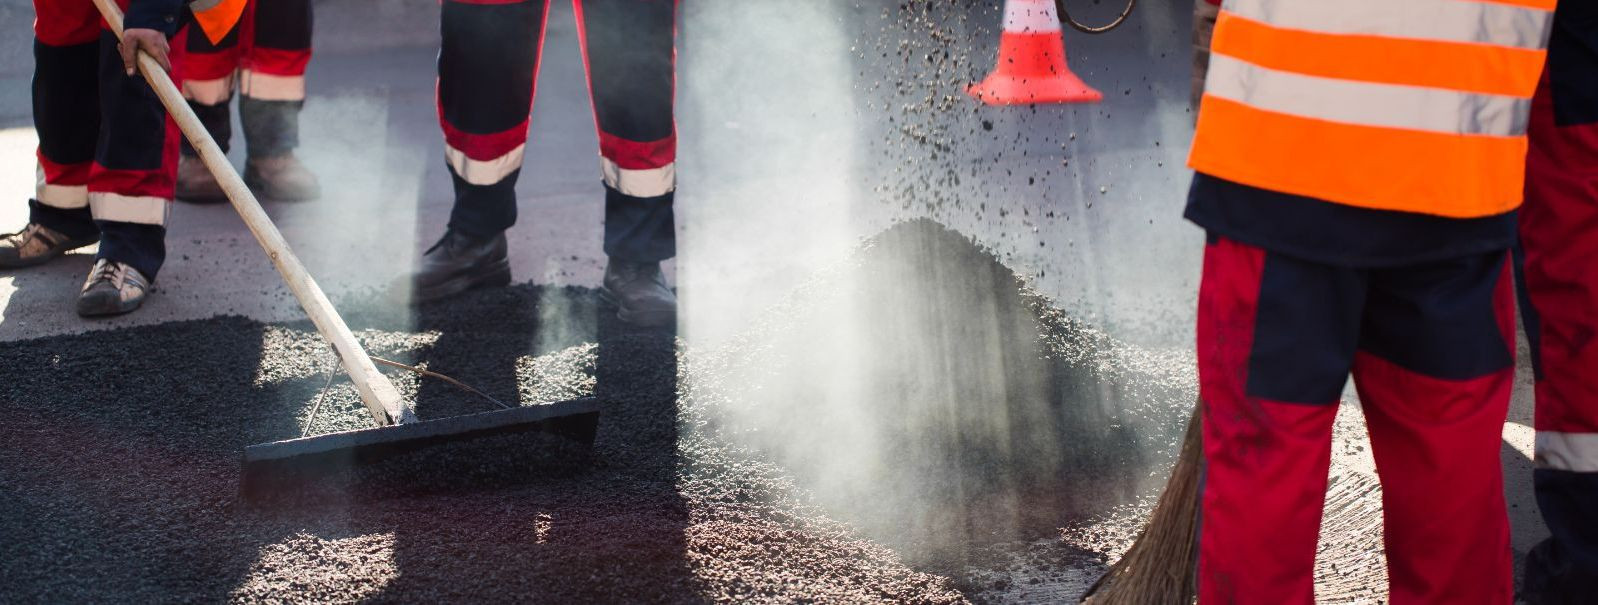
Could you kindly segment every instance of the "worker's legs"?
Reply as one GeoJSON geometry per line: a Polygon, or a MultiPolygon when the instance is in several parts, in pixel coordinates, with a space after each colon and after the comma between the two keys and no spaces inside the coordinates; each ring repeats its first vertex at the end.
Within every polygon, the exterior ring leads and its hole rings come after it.
{"type": "Polygon", "coordinates": [[[299,143],[299,116],[305,101],[305,71],[311,55],[313,13],[311,0],[256,0],[251,7],[251,20],[247,29],[251,39],[246,46],[240,77],[240,116],[248,151],[245,180],[265,197],[276,199],[308,199],[318,197],[320,192],[316,178],[293,154],[299,143]]]}
{"type": "Polygon", "coordinates": [[[618,306],[618,316],[626,322],[648,326],[666,326],[675,323],[676,299],[666,282],[659,263],[676,255],[674,214],[676,137],[673,112],[676,0],[575,0],[576,13],[600,143],[601,169],[605,191],[604,250],[609,258],[603,283],[605,295],[618,306]]]}
{"type": "Polygon", "coordinates": [[[456,198],[448,228],[475,238],[492,238],[515,224],[517,214],[515,186],[522,163],[547,10],[546,0],[499,2],[447,0],[442,5],[442,49],[439,56],[438,105],[446,146],[446,157],[455,186],[456,198]]]}
{"type": "MultiPolygon", "coordinates": [[[[69,240],[80,245],[98,240],[98,230],[89,211],[88,186],[100,131],[100,18],[90,0],[61,1],[35,0],[36,13],[34,50],[36,65],[32,86],[34,123],[39,138],[38,157],[38,184],[34,199],[30,201],[30,222],[65,237],[47,242],[61,246],[69,240]]],[[[36,251],[28,250],[18,252],[24,256],[36,251]]]]}
{"type": "MultiPolygon", "coordinates": [[[[89,0],[36,1],[36,71],[33,90],[36,127],[39,133],[40,182],[30,220],[72,240],[91,238],[97,229],[100,241],[99,258],[128,264],[152,280],[164,260],[164,224],[171,198],[178,145],[176,127],[143,77],[125,74],[114,34],[103,28],[97,11],[89,0]]],[[[181,53],[173,53],[174,70],[181,70],[181,53]]]]}
{"type": "Polygon", "coordinates": [[[240,75],[240,114],[250,158],[282,156],[291,153],[298,145],[298,117],[305,100],[305,72],[311,56],[313,14],[311,0],[256,0],[251,7],[250,42],[246,47],[240,75]]]}
{"type": "Polygon", "coordinates": [[[1509,603],[1512,599],[1512,567],[1500,456],[1501,438],[1513,381],[1514,329],[1513,289],[1506,253],[1496,253],[1420,266],[1371,272],[1371,283],[1354,371],[1383,489],[1384,534],[1389,572],[1390,602],[1396,605],[1442,603],[1509,603]]]}
{"type": "MultiPolygon", "coordinates": [[[[127,76],[123,69],[114,34],[104,30],[100,37],[99,86],[100,131],[88,185],[89,208],[101,234],[99,258],[128,264],[150,279],[154,279],[165,259],[165,224],[173,197],[180,133],[143,76],[127,76]]],[[[173,53],[174,69],[181,71],[181,53],[173,53]]]]}
{"type": "Polygon", "coordinates": [[[642,263],[654,263],[675,256],[673,205],[675,188],[674,63],[675,0],[576,0],[579,30],[599,134],[602,173],[606,194],[604,249],[609,257],[642,263]]]}
{"type": "MultiPolygon", "coordinates": [[[[230,106],[238,78],[238,70],[242,55],[241,40],[249,12],[220,41],[214,42],[201,32],[186,36],[184,47],[185,69],[179,85],[192,110],[224,153],[230,149],[232,127],[230,106]]],[[[198,159],[196,151],[186,139],[180,142],[181,152],[175,191],[176,198],[186,201],[200,203],[225,202],[226,196],[213,174],[198,159]]]]}
{"type": "Polygon", "coordinates": [[[1593,346],[1598,330],[1598,221],[1598,82],[1590,68],[1572,69],[1556,35],[1550,49],[1550,69],[1533,102],[1528,134],[1530,140],[1525,201],[1520,213],[1522,251],[1520,259],[1521,312],[1530,344],[1536,383],[1536,467],[1534,481],[1538,503],[1551,535],[1528,555],[1523,594],[1532,603],[1579,603],[1598,594],[1598,346],[1593,346]]]}
{"type": "Polygon", "coordinates": [[[1366,286],[1362,272],[1301,261],[1214,236],[1206,247],[1198,316],[1198,356],[1203,419],[1205,467],[1202,501],[1198,587],[1201,603],[1312,603],[1315,554],[1330,458],[1332,426],[1338,401],[1352,363],[1366,286]]]}
{"type": "MultiPolygon", "coordinates": [[[[39,184],[31,208],[29,225],[18,233],[0,237],[0,267],[21,267],[48,261],[73,248],[93,243],[98,234],[98,259],[77,299],[77,313],[86,316],[113,315],[138,309],[165,258],[165,223],[174,191],[179,133],[156,94],[142,76],[125,73],[115,35],[104,27],[92,2],[85,0],[35,2],[36,68],[33,90],[35,121],[39,137],[39,184]]],[[[178,35],[171,58],[174,72],[181,76],[183,34],[178,35]]]]}
{"type": "Polygon", "coordinates": [[[422,256],[417,269],[400,285],[409,289],[409,299],[417,303],[444,298],[475,287],[507,285],[511,279],[505,230],[514,225],[517,215],[515,186],[523,160],[548,4],[546,0],[446,0],[441,7],[442,46],[438,61],[439,75],[437,93],[440,119],[446,145],[446,159],[455,190],[455,201],[445,235],[422,256]]]}
{"type": "MultiPolygon", "coordinates": [[[[187,35],[185,46],[185,69],[179,84],[189,104],[224,153],[230,148],[231,136],[230,102],[236,85],[242,50],[239,44],[245,20],[241,20],[223,39],[215,43],[203,34],[187,35]]],[[[192,157],[195,151],[185,140],[181,146],[184,156],[192,157]]]]}

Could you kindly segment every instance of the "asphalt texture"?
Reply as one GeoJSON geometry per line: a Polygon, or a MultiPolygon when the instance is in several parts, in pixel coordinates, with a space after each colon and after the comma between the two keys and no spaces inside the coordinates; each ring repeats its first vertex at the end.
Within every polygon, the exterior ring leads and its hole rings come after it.
{"type": "MultiPolygon", "coordinates": [[[[420,332],[389,332],[365,323],[362,336],[377,354],[424,357],[430,367],[470,381],[488,392],[537,400],[595,391],[605,410],[591,461],[536,452],[543,464],[528,465],[481,457],[437,475],[434,467],[457,453],[441,447],[337,497],[253,503],[237,498],[239,450],[249,443],[298,436],[306,412],[324,383],[319,363],[328,354],[302,326],[274,326],[234,317],[134,328],[95,335],[7,343],[1,355],[8,376],[3,407],[9,435],[0,453],[0,488],[7,513],[0,522],[0,602],[52,602],[378,599],[384,601],[696,602],[708,600],[959,600],[946,580],[910,570],[885,550],[819,518],[785,511],[770,470],[729,455],[704,439],[678,435],[685,413],[678,401],[678,344],[670,332],[633,331],[611,321],[592,291],[520,287],[470,295],[451,304],[420,332]],[[587,338],[529,351],[540,327],[535,312],[550,296],[561,296],[574,316],[595,318],[587,338]],[[82,388],[59,389],[78,375],[116,366],[82,388]]],[[[483,403],[401,380],[423,418],[479,410],[483,403]]],[[[320,431],[362,422],[347,387],[333,388],[313,429],[320,431]]],[[[501,447],[501,458],[519,459],[523,452],[501,447]]]]}

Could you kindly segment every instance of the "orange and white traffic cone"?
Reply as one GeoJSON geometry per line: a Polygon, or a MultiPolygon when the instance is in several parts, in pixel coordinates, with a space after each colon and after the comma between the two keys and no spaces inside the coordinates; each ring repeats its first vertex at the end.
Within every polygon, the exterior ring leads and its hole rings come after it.
{"type": "Polygon", "coordinates": [[[1081,81],[1067,66],[1060,21],[1056,12],[1054,0],[1006,0],[1004,21],[996,67],[982,82],[971,85],[967,92],[988,105],[1007,105],[1041,103],[1090,103],[1102,100],[1102,94],[1081,81]]]}

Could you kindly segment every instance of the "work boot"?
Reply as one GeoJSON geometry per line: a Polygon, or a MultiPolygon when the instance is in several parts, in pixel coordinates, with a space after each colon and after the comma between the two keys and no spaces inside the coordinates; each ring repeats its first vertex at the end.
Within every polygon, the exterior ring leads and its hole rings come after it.
{"type": "Polygon", "coordinates": [[[612,258],[608,262],[603,281],[603,292],[606,298],[618,306],[618,318],[625,322],[644,327],[661,327],[674,324],[676,319],[676,296],[667,284],[658,262],[635,262],[612,258]]]}
{"type": "Polygon", "coordinates": [[[213,204],[227,201],[226,194],[213,174],[197,156],[181,155],[177,172],[175,197],[182,201],[199,204],[213,204]]]}
{"type": "Polygon", "coordinates": [[[24,229],[18,232],[0,236],[0,268],[8,269],[35,266],[49,261],[69,251],[96,243],[99,237],[74,239],[36,223],[29,223],[24,229]]]}
{"type": "Polygon", "coordinates": [[[419,304],[455,295],[477,287],[503,287],[511,282],[511,274],[507,253],[507,242],[503,232],[487,238],[477,238],[450,228],[440,240],[425,252],[416,271],[409,277],[412,303],[419,304]]]}
{"type": "Polygon", "coordinates": [[[119,315],[139,309],[149,290],[149,281],[137,270],[125,263],[107,259],[99,259],[93,267],[77,301],[77,313],[83,317],[98,317],[119,315]]]}
{"type": "Polygon", "coordinates": [[[277,156],[248,158],[244,178],[248,186],[265,198],[288,201],[301,201],[317,199],[321,194],[317,178],[308,168],[290,153],[277,156]]]}

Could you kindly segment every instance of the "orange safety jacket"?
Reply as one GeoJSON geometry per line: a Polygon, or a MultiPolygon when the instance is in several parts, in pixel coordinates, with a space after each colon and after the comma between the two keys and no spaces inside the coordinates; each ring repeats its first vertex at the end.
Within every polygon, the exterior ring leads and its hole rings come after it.
{"type": "Polygon", "coordinates": [[[196,23],[213,45],[218,44],[239,21],[246,7],[248,0],[194,0],[188,5],[196,23]]]}
{"type": "Polygon", "coordinates": [[[1541,74],[1556,0],[1225,0],[1212,37],[1210,65],[1188,164],[1193,170],[1253,187],[1358,207],[1460,218],[1495,216],[1518,208],[1522,197],[1530,102],[1541,74]]]}

